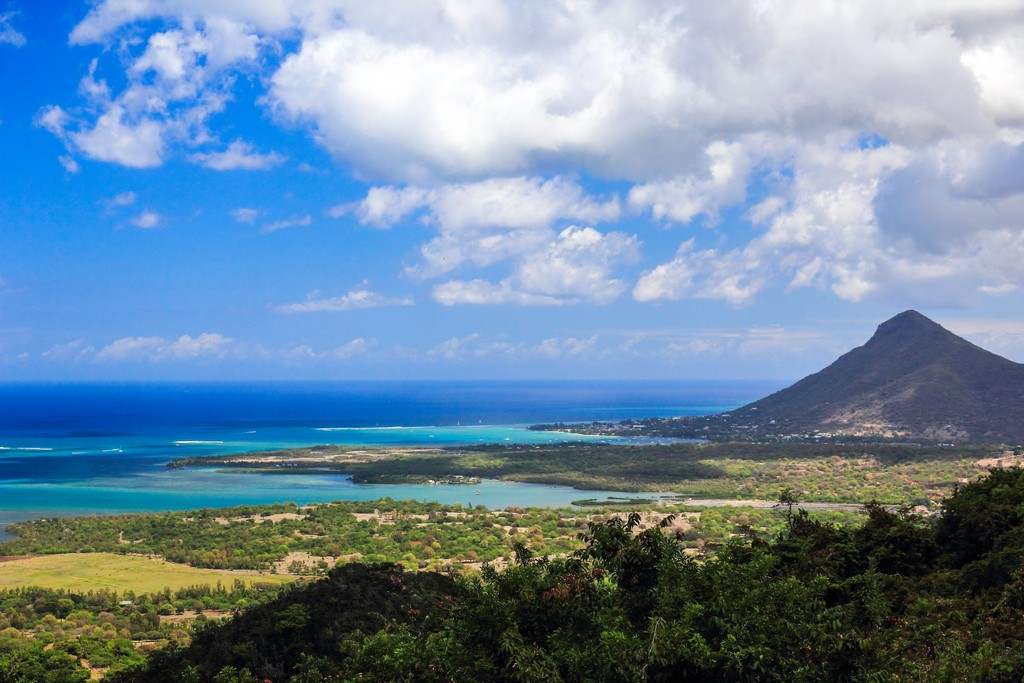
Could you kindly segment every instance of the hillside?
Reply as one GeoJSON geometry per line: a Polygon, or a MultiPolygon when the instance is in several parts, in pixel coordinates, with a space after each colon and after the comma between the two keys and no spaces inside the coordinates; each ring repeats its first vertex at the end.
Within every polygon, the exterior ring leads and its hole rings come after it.
{"type": "Polygon", "coordinates": [[[868,342],[846,353],[829,366],[769,396],[729,412],[699,417],[659,418],[579,425],[555,424],[534,425],[530,429],[570,431],[583,434],[691,438],[720,442],[755,441],[831,440],[848,442],[887,439],[936,443],[1024,444],[1024,366],[985,350],[952,333],[916,311],[906,311],[881,324],[868,342]]]}
{"type": "Polygon", "coordinates": [[[212,682],[217,683],[296,683],[348,681],[460,683],[464,681],[708,681],[715,682],[1020,681],[1024,671],[1024,581],[1018,572],[1024,552],[1024,470],[1009,468],[967,485],[945,501],[943,515],[933,521],[870,504],[864,524],[851,528],[824,523],[782,501],[778,512],[785,529],[769,538],[748,527],[700,562],[680,551],[680,537],[667,531],[671,517],[644,530],[639,513],[589,524],[581,550],[566,558],[536,558],[522,545],[512,566],[457,580],[433,573],[408,573],[389,565],[351,565],[335,568],[325,580],[295,588],[232,619],[203,628],[188,647],[164,648],[142,663],[108,675],[110,683],[212,682]]]}
{"type": "Polygon", "coordinates": [[[916,311],[906,311],[881,324],[868,342],[840,357],[833,364],[785,389],[730,413],[734,419],[761,426],[773,423],[784,432],[820,431],[852,436],[883,436],[926,439],[931,441],[1024,442],[1024,366],[987,351],[950,332],[916,311]]]}

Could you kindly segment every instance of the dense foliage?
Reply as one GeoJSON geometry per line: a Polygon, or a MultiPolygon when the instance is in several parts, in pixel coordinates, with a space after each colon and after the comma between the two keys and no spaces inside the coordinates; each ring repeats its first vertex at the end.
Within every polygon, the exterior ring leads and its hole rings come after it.
{"type": "Polygon", "coordinates": [[[671,529],[671,517],[643,530],[639,514],[593,522],[582,535],[583,548],[566,558],[539,557],[518,545],[515,564],[501,571],[489,568],[452,586],[436,575],[402,573],[397,567],[344,567],[334,570],[327,581],[300,587],[230,623],[208,627],[188,648],[164,650],[141,668],[114,676],[114,681],[210,680],[219,681],[481,681],[1019,681],[1024,674],[1024,523],[1024,470],[1011,468],[961,488],[947,500],[944,514],[935,521],[870,504],[866,521],[855,529],[822,522],[793,506],[796,497],[786,490],[779,500],[783,531],[772,539],[747,530],[703,561],[685,552],[671,529]]]}
{"type": "Polygon", "coordinates": [[[148,665],[118,672],[107,679],[117,682],[153,683],[214,680],[220,683],[239,681],[321,681],[319,669],[332,666],[341,654],[338,646],[365,633],[376,633],[397,623],[425,635],[440,628],[458,587],[450,577],[433,572],[407,573],[397,566],[352,564],[335,569],[323,580],[295,586],[274,601],[253,607],[225,623],[212,623],[195,633],[191,645],[185,648],[170,647],[151,655],[148,665]]]}
{"type": "Polygon", "coordinates": [[[575,535],[587,522],[576,511],[535,508],[492,511],[479,507],[385,499],[368,502],[343,501],[300,508],[293,504],[236,507],[195,511],[45,519],[16,523],[7,528],[16,538],[0,545],[0,555],[36,554],[98,551],[138,554],[156,554],[174,562],[207,568],[277,570],[275,563],[284,563],[280,570],[296,573],[323,573],[328,567],[317,563],[292,565],[286,561],[293,552],[319,558],[329,557],[331,567],[339,557],[369,562],[398,561],[410,568],[437,568],[448,562],[491,561],[510,554],[515,540],[527,541],[541,553],[564,553],[579,547],[575,535]]]}
{"type": "Polygon", "coordinates": [[[173,591],[169,589],[151,594],[118,593],[109,591],[74,592],[39,588],[0,591],[0,683],[70,683],[89,679],[88,668],[99,670],[124,668],[142,664],[145,654],[173,644],[186,644],[196,615],[212,611],[223,613],[246,609],[276,594],[280,588],[268,585],[252,586],[237,580],[233,587],[200,585],[173,591]]]}

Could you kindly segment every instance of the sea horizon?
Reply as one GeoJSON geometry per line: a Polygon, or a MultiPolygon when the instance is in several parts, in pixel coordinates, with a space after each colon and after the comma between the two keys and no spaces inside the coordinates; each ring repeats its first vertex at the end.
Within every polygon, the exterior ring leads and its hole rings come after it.
{"type": "Polygon", "coordinates": [[[152,511],[280,502],[313,503],[339,499],[410,498],[503,507],[511,505],[567,505],[573,500],[607,493],[538,485],[485,482],[471,492],[464,486],[392,486],[354,485],[342,475],[259,475],[200,470],[173,471],[165,466],[174,458],[247,452],[328,444],[374,446],[448,446],[490,443],[546,443],[581,439],[568,434],[527,430],[536,423],[610,421],[633,418],[707,414],[729,410],[781,388],[781,383],[764,381],[570,380],[422,380],[360,380],[356,381],[72,382],[16,382],[0,384],[0,531],[12,521],[48,516],[152,511]]]}

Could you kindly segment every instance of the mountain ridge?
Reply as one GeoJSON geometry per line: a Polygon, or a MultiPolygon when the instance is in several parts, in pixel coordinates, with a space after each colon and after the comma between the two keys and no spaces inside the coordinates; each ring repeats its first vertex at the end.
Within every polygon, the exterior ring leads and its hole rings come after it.
{"type": "Polygon", "coordinates": [[[1024,366],[981,348],[960,337],[916,311],[908,310],[880,324],[868,342],[847,352],[827,367],[777,392],[726,414],[736,419],[745,419],[755,428],[773,425],[772,431],[817,432],[856,437],[915,438],[931,441],[1024,441],[1024,366]]]}

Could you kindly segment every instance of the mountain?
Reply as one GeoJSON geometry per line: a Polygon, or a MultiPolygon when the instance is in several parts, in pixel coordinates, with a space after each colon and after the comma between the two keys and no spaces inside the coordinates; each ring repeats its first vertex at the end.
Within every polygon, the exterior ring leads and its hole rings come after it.
{"type": "Polygon", "coordinates": [[[728,413],[734,426],[742,422],[752,430],[779,433],[823,432],[846,436],[913,438],[937,442],[1024,442],[1024,366],[985,350],[952,333],[916,311],[910,309],[881,324],[867,343],[846,353],[829,366],[772,395],[728,413]]]}

